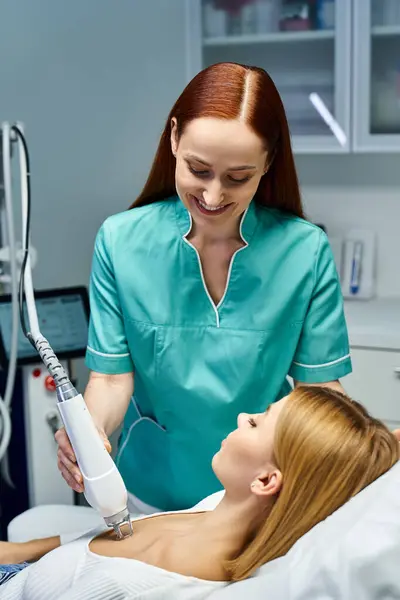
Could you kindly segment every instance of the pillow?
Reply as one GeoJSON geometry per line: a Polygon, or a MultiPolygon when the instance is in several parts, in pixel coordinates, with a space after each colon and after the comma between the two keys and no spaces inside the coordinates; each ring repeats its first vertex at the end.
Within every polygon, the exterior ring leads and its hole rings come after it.
{"type": "Polygon", "coordinates": [[[210,595],[210,600],[241,600],[246,597],[255,600],[357,600],[389,600],[400,599],[400,462],[386,473],[300,539],[286,555],[261,567],[255,575],[248,580],[236,583],[210,595]]]}

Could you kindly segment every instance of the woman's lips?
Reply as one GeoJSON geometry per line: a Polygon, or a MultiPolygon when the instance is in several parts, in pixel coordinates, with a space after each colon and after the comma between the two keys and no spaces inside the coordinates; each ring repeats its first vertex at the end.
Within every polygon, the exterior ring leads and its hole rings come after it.
{"type": "Polygon", "coordinates": [[[193,195],[189,195],[195,204],[197,209],[203,214],[207,215],[208,216],[216,216],[220,215],[226,211],[232,203],[225,204],[219,208],[214,209],[210,209],[206,208],[205,203],[193,195]]]}

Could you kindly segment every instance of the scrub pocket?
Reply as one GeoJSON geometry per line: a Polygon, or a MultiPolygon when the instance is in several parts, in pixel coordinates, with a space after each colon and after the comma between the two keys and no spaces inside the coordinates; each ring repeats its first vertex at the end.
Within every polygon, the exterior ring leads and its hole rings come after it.
{"type": "Polygon", "coordinates": [[[170,499],[168,491],[171,478],[168,458],[169,454],[168,449],[169,442],[167,431],[162,426],[152,419],[142,415],[137,404],[133,398],[128,409],[123,430],[120,441],[120,448],[116,460],[117,465],[129,491],[145,503],[164,509],[170,505],[170,499]]]}

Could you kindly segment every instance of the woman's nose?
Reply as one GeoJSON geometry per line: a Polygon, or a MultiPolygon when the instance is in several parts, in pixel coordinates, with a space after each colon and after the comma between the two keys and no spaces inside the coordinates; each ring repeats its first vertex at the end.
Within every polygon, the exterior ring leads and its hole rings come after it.
{"type": "Polygon", "coordinates": [[[238,428],[242,427],[248,420],[249,416],[247,413],[241,413],[238,415],[237,422],[238,428]]]}
{"type": "Polygon", "coordinates": [[[214,208],[218,206],[222,203],[224,199],[224,195],[222,190],[222,186],[217,182],[212,182],[203,192],[203,199],[206,204],[211,207],[214,208]]]}

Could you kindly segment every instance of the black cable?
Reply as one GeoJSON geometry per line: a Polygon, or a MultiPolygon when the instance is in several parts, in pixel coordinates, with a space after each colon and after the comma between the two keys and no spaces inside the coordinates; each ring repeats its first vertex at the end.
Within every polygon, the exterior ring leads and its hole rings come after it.
{"type": "Polygon", "coordinates": [[[22,132],[17,125],[13,125],[11,129],[21,141],[23,146],[26,162],[27,172],[26,176],[27,194],[27,212],[26,227],[24,245],[24,253],[21,270],[19,285],[19,309],[21,326],[25,336],[30,342],[34,348],[36,348],[31,334],[27,329],[24,310],[24,304],[25,290],[24,279],[27,261],[29,257],[30,227],[31,225],[31,195],[30,172],[30,161],[28,148],[26,140],[22,132]]]}

